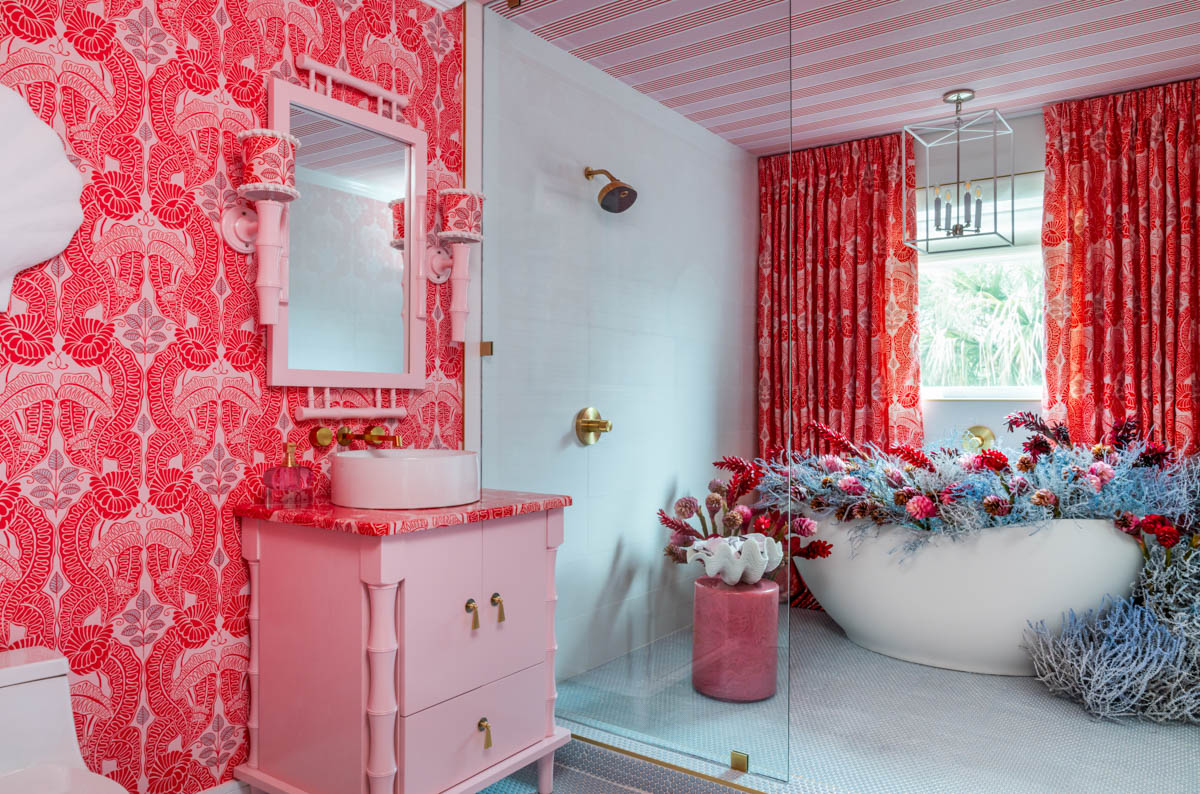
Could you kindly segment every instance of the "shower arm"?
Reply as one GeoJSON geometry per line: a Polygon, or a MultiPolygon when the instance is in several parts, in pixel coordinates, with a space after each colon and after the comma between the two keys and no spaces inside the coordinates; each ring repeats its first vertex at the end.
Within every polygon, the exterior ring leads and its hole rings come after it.
{"type": "Polygon", "coordinates": [[[614,175],[606,169],[597,169],[589,167],[585,167],[585,177],[590,180],[597,174],[602,174],[608,178],[612,182],[618,181],[614,175]]]}

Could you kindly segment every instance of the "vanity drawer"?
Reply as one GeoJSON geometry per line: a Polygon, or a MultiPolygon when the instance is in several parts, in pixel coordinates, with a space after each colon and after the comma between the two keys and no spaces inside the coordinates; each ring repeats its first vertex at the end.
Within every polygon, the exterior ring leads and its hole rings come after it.
{"type": "Polygon", "coordinates": [[[398,733],[400,767],[398,794],[436,794],[537,742],[545,733],[547,671],[543,662],[413,715],[400,718],[398,733]],[[484,750],[485,734],[479,727],[481,719],[486,719],[491,726],[492,746],[484,750]]]}

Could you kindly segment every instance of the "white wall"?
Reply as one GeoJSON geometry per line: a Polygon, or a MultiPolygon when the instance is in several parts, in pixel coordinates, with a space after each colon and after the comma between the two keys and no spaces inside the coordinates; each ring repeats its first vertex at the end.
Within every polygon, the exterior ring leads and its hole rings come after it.
{"type": "Polygon", "coordinates": [[[758,222],[756,161],[748,154],[495,14],[484,14],[484,155],[483,338],[495,341],[495,355],[483,361],[482,459],[484,487],[567,493],[576,501],[566,512],[566,539],[557,559],[559,677],[580,672],[689,624],[694,570],[681,570],[661,556],[667,536],[653,514],[684,493],[702,496],[717,456],[754,453],[755,267],[758,222]],[[622,215],[603,212],[595,199],[604,180],[585,181],[582,171],[587,166],[607,168],[640,191],[636,204],[622,215]],[[615,423],[614,430],[593,447],[582,447],[574,440],[574,412],[590,404],[615,423]]]}
{"type": "Polygon", "coordinates": [[[1019,430],[1009,433],[1003,421],[1008,414],[1019,411],[1029,411],[1041,414],[1041,400],[967,400],[924,400],[922,406],[924,417],[925,445],[956,446],[961,442],[962,433],[971,426],[982,425],[989,427],[997,437],[997,447],[1007,450],[1017,450],[1028,436],[1027,432],[1019,430]]]}

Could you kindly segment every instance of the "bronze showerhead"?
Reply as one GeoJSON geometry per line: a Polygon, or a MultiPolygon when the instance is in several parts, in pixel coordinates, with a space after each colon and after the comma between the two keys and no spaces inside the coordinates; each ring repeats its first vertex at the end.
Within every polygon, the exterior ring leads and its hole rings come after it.
{"type": "Polygon", "coordinates": [[[598,198],[601,207],[607,211],[617,213],[627,210],[635,201],[637,197],[637,191],[630,185],[617,179],[607,169],[594,169],[586,166],[584,173],[587,179],[591,180],[596,174],[602,174],[611,181],[601,189],[598,198]]]}

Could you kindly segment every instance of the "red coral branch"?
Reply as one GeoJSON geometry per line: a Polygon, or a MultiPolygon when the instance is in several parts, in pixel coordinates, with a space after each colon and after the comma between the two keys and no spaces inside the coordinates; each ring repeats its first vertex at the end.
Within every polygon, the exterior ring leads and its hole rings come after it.
{"type": "Polygon", "coordinates": [[[889,454],[895,455],[914,467],[931,471],[935,470],[934,464],[924,452],[908,444],[896,444],[888,448],[889,454]]]}
{"type": "Polygon", "coordinates": [[[727,491],[725,495],[727,504],[732,507],[744,496],[757,488],[764,472],[757,464],[737,456],[725,456],[712,464],[717,468],[733,473],[727,485],[727,491]]]}
{"type": "Polygon", "coordinates": [[[658,517],[660,524],[670,530],[686,534],[690,537],[700,538],[702,536],[691,525],[684,521],[668,515],[663,509],[658,510],[658,517]]]}
{"type": "Polygon", "coordinates": [[[754,464],[747,459],[737,456],[725,455],[720,460],[712,462],[714,467],[736,474],[752,471],[756,468],[754,464]]]}
{"type": "Polygon", "coordinates": [[[1053,433],[1050,427],[1035,413],[1026,411],[1009,413],[1005,418],[1005,422],[1009,431],[1012,432],[1015,428],[1019,427],[1051,437],[1053,437],[1053,433]]]}
{"type": "Polygon", "coordinates": [[[815,431],[820,438],[825,441],[837,452],[848,454],[861,458],[869,457],[865,452],[851,441],[848,437],[820,422],[811,421],[807,424],[807,429],[815,431]]]}

